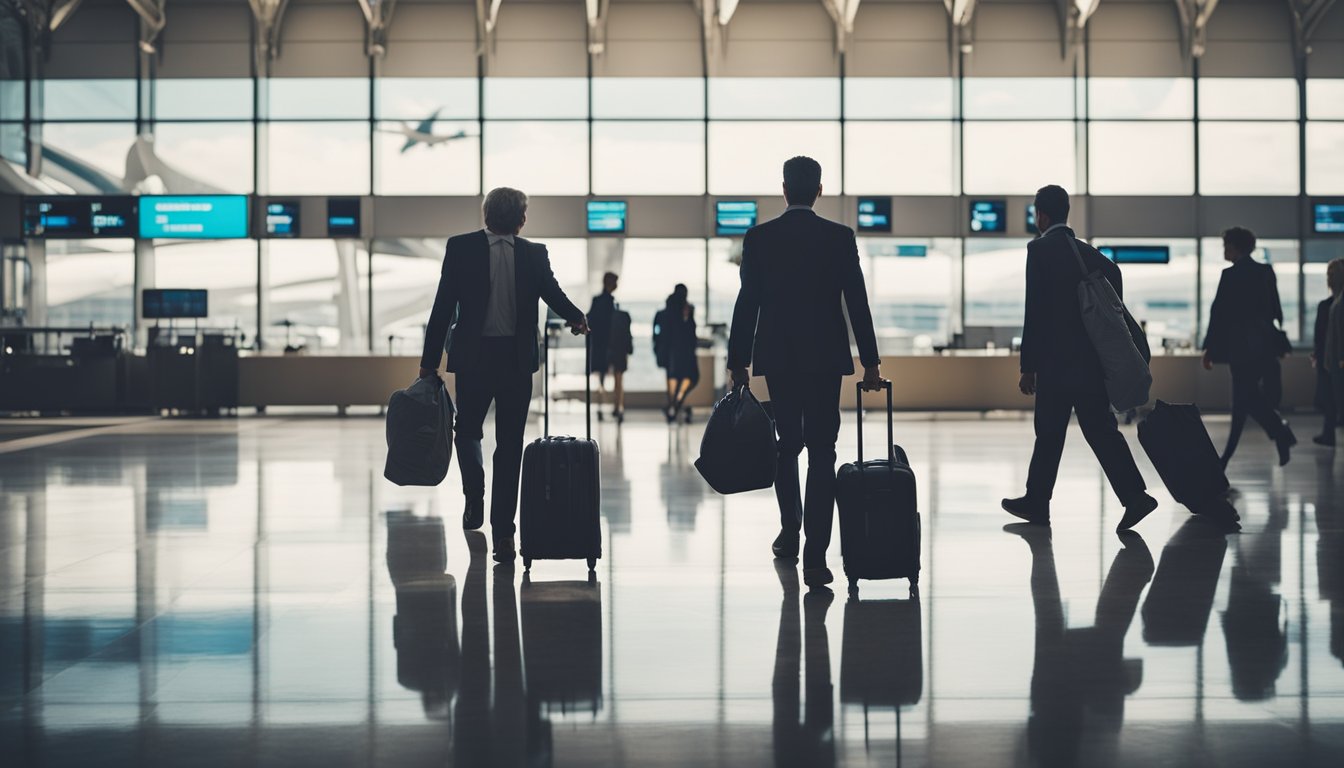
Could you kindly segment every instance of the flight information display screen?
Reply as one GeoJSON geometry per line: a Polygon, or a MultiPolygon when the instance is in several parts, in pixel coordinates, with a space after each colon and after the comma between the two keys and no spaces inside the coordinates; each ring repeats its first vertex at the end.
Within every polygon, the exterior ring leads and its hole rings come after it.
{"type": "Polygon", "coordinates": [[[147,289],[142,292],[143,316],[147,319],[181,319],[204,318],[208,316],[208,295],[205,289],[147,289]]]}
{"type": "Polygon", "coordinates": [[[587,201],[587,232],[591,234],[625,234],[627,227],[627,211],[628,207],[626,201],[587,201]]]}
{"type": "Polygon", "coordinates": [[[327,223],[328,235],[332,237],[360,237],[362,233],[361,222],[361,202],[359,198],[329,198],[327,202],[327,223]]]}
{"type": "Polygon", "coordinates": [[[26,238],[132,238],[136,236],[135,216],[136,200],[132,197],[53,196],[25,198],[23,204],[23,233],[26,238]]]}
{"type": "Polygon", "coordinates": [[[1004,200],[972,200],[970,204],[969,227],[972,234],[1002,233],[1006,232],[1006,204],[1004,200]]]}
{"type": "Polygon", "coordinates": [[[300,226],[299,203],[295,201],[272,201],[267,203],[265,208],[264,229],[267,238],[297,238],[300,233],[300,226]]]}
{"type": "Polygon", "coordinates": [[[1314,219],[1314,232],[1318,234],[1344,234],[1344,201],[1338,202],[1317,202],[1313,203],[1314,219]]]}
{"type": "Polygon", "coordinates": [[[1035,235],[1040,234],[1036,218],[1036,208],[1034,204],[1029,204],[1026,209],[1025,227],[1028,233],[1035,235]]]}
{"type": "Polygon", "coordinates": [[[1170,250],[1168,246],[1100,246],[1097,250],[1103,255],[1117,264],[1167,264],[1170,260],[1170,250]]]}
{"type": "Polygon", "coordinates": [[[718,201],[716,205],[716,236],[735,236],[745,234],[748,230],[756,225],[758,217],[758,207],[756,201],[718,201]]]}
{"type": "Polygon", "coordinates": [[[888,233],[892,231],[892,201],[890,197],[870,198],[858,198],[857,209],[857,229],[861,232],[875,232],[888,233]]]}
{"type": "Polygon", "coordinates": [[[240,195],[197,195],[193,196],[144,196],[140,198],[139,215],[139,235],[145,239],[235,239],[248,237],[248,210],[247,197],[240,195]]]}

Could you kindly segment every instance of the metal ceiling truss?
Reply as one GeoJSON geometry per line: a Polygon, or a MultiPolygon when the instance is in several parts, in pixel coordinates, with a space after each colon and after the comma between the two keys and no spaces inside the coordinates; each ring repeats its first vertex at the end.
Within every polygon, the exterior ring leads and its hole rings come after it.
{"type": "Polygon", "coordinates": [[[289,0],[248,0],[253,14],[255,29],[255,42],[254,53],[257,74],[262,75],[269,72],[269,64],[279,55],[282,24],[285,11],[289,0]]]}
{"type": "Polygon", "coordinates": [[[969,53],[973,50],[973,25],[978,0],[943,0],[949,15],[952,31],[950,41],[954,52],[969,53]]]}
{"type": "Polygon", "coordinates": [[[357,0],[366,21],[366,52],[368,56],[380,58],[385,55],[387,48],[387,35],[392,19],[396,4],[396,0],[357,0]]]}
{"type": "Polygon", "coordinates": [[[128,4],[141,19],[139,47],[143,53],[152,54],[157,52],[156,46],[158,37],[166,25],[165,9],[167,0],[128,0],[128,4]]]}
{"type": "Polygon", "coordinates": [[[1206,49],[1206,31],[1208,22],[1217,7],[1219,0],[1174,0],[1180,29],[1183,55],[1188,59],[1194,59],[1202,57],[1206,49]]]}
{"type": "Polygon", "coordinates": [[[477,56],[483,56],[493,47],[494,33],[497,25],[500,8],[502,0],[476,0],[477,32],[477,56]]]}
{"type": "Polygon", "coordinates": [[[836,51],[842,54],[847,52],[848,43],[853,34],[855,20],[861,0],[821,0],[823,6],[834,23],[835,29],[835,41],[836,51]]]}
{"type": "Polygon", "coordinates": [[[605,49],[605,45],[607,22],[610,0],[585,0],[587,17],[588,51],[590,55],[601,55],[605,49]]]}
{"type": "Polygon", "coordinates": [[[49,50],[49,36],[67,22],[79,8],[82,0],[10,0],[10,4],[15,8],[18,16],[26,21],[35,51],[39,52],[49,50]]]}
{"type": "Polygon", "coordinates": [[[737,8],[739,0],[692,0],[701,20],[702,36],[703,47],[706,59],[710,58],[723,42],[727,28],[737,8]]]}
{"type": "Polygon", "coordinates": [[[1085,38],[1084,31],[1087,23],[1099,7],[1100,0],[1055,0],[1060,30],[1061,58],[1065,58],[1082,46],[1085,38]]]}
{"type": "Polygon", "coordinates": [[[1334,4],[1336,0],[1287,0],[1290,14],[1293,23],[1294,47],[1296,61],[1301,67],[1311,52],[1311,42],[1323,21],[1334,4]]]}

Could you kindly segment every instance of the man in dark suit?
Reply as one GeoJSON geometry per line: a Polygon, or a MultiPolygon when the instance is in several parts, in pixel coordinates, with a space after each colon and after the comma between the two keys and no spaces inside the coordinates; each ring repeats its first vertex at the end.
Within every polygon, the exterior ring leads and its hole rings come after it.
{"type": "Polygon", "coordinates": [[[1208,370],[1215,363],[1229,363],[1232,381],[1232,419],[1227,444],[1221,457],[1225,467],[1235,451],[1248,416],[1253,417],[1276,443],[1281,467],[1289,461],[1291,447],[1297,443],[1291,430],[1275,409],[1277,399],[1269,391],[1280,391],[1278,359],[1283,352],[1275,342],[1282,337],[1275,323],[1282,323],[1283,314],[1272,265],[1257,263],[1251,256],[1256,246],[1256,236],[1249,229],[1234,227],[1223,232],[1224,258],[1232,264],[1222,272],[1211,310],[1204,345],[1203,365],[1208,370]]]}
{"type": "Polygon", "coordinates": [[[567,321],[575,335],[588,332],[586,318],[561,289],[551,269],[546,247],[517,237],[526,220],[527,196],[516,189],[498,188],[488,194],[482,207],[487,228],[449,239],[439,285],[427,328],[419,374],[423,377],[435,375],[448,340],[447,370],[456,374],[456,445],[466,501],[462,527],[471,531],[483,525],[485,479],[481,446],[484,421],[492,400],[495,404],[496,438],[491,514],[495,561],[508,563],[516,557],[513,539],[524,434],[532,392],[532,378],[539,366],[538,299],[543,300],[567,321]]]}
{"type": "Polygon", "coordinates": [[[743,243],[740,290],[733,315],[727,362],[734,386],[749,383],[748,365],[767,380],[779,439],[775,489],[781,513],[781,532],[771,547],[777,558],[798,557],[800,524],[805,528],[804,581],[809,586],[821,586],[833,581],[825,559],[832,531],[835,500],[835,445],[840,424],[839,401],[842,377],[855,372],[842,303],[843,298],[865,370],[864,388],[877,389],[881,384],[877,344],[853,229],[817,216],[811,208],[821,193],[821,166],[812,158],[794,157],[784,164],[784,193],[789,205],[784,214],[747,232],[743,243]],[[809,450],[805,505],[800,497],[798,458],[804,446],[809,450]]]}
{"type": "Polygon", "coordinates": [[[1084,276],[1077,259],[1081,257],[1089,272],[1100,269],[1120,297],[1124,297],[1120,269],[1085,242],[1077,241],[1067,222],[1070,206],[1068,192],[1053,184],[1037,191],[1035,205],[1040,236],[1029,244],[1026,269],[1025,317],[1021,347],[1021,376],[1018,388],[1026,395],[1036,397],[1034,420],[1036,439],[1028,474],[1026,496],[1001,501],[1004,510],[1031,523],[1048,525],[1052,497],[1071,415],[1076,411],[1080,428],[1126,510],[1117,530],[1128,530],[1155,509],[1158,502],[1146,493],[1146,486],[1110,408],[1101,363],[1083,325],[1076,287],[1084,276]]]}

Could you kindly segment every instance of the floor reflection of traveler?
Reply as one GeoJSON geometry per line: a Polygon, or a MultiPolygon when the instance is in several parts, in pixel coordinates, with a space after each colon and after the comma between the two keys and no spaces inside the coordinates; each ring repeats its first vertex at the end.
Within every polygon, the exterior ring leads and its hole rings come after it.
{"type": "Polygon", "coordinates": [[[823,768],[836,764],[834,736],[834,702],[828,637],[825,620],[834,596],[828,588],[810,590],[802,600],[804,620],[800,631],[799,612],[800,587],[797,569],[792,564],[776,559],[775,568],[783,591],[772,686],[774,755],[776,766],[823,768]],[[800,694],[800,675],[805,657],[805,684],[800,694]],[[800,702],[803,706],[800,723],[800,702]]]}

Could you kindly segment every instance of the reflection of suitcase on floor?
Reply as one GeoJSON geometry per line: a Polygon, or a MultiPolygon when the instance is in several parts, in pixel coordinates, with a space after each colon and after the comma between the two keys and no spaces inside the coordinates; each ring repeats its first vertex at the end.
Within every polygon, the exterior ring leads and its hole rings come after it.
{"type": "Polygon", "coordinates": [[[845,604],[840,673],[840,702],[861,704],[865,707],[899,707],[917,704],[922,696],[923,667],[921,606],[917,599],[864,601],[851,599],[845,604]]]}
{"type": "Polygon", "coordinates": [[[1210,616],[1227,547],[1225,534],[1197,518],[1192,518],[1182,525],[1165,546],[1142,609],[1144,641],[1151,646],[1196,646],[1202,641],[1210,616]]]}
{"type": "Polygon", "coordinates": [[[1138,427],[1139,440],[1173,498],[1196,514],[1208,514],[1214,517],[1237,520],[1237,513],[1226,500],[1229,484],[1217,451],[1203,423],[1198,407],[1192,404],[1170,404],[1158,399],[1154,409],[1138,427]]]}
{"type": "Polygon", "coordinates": [[[394,584],[421,577],[443,575],[447,569],[445,531],[443,521],[438,517],[419,517],[406,509],[386,512],[387,542],[386,559],[388,570],[394,584]]]}
{"type": "Polygon", "coordinates": [[[443,521],[436,517],[418,517],[406,511],[394,511],[387,514],[387,566],[396,591],[396,614],[393,620],[393,640],[397,655],[397,679],[404,688],[421,692],[425,713],[436,718],[447,718],[449,704],[459,685],[459,649],[456,616],[456,584],[453,576],[445,573],[446,561],[443,521]]]}
{"type": "Polygon", "coordinates": [[[602,659],[603,651],[601,590],[596,580],[535,583],[525,576],[520,592],[523,654],[529,700],[567,711],[590,708],[595,715],[602,702],[602,659]]]}
{"type": "MultiPolygon", "coordinates": [[[[549,435],[548,353],[543,353],[544,436],[532,442],[524,450],[520,490],[520,522],[521,552],[525,567],[530,569],[533,559],[585,559],[592,570],[601,554],[600,509],[600,459],[598,445],[592,438],[592,409],[590,377],[585,376],[586,439],[549,435]]],[[[590,342],[585,338],[586,359],[591,357],[590,342]]]]}
{"type": "Polygon", "coordinates": [[[837,475],[836,495],[839,512],[843,564],[852,594],[857,593],[857,579],[880,579],[909,578],[912,592],[918,584],[921,547],[920,519],[917,507],[916,482],[904,451],[893,443],[893,411],[891,382],[885,382],[889,454],[883,459],[864,461],[862,447],[862,388],[857,384],[858,400],[857,418],[859,439],[858,460],[841,467],[837,475]]]}

